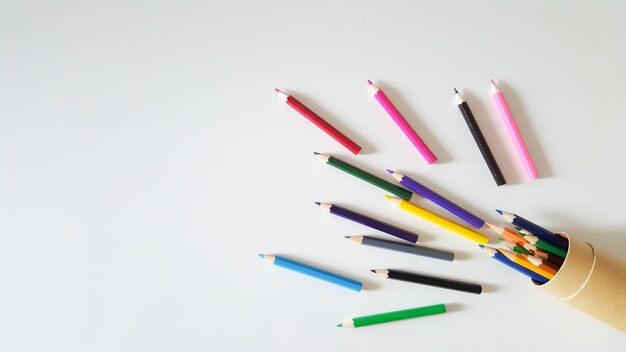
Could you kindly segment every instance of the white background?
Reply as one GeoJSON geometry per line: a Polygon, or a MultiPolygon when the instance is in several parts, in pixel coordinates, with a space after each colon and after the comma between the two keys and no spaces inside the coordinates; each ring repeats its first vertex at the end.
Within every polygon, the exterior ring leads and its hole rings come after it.
{"type": "MultiPolygon", "coordinates": [[[[403,171],[490,221],[500,222],[494,208],[513,211],[554,230],[563,230],[617,257],[626,253],[625,180],[626,5],[619,1],[474,1],[387,2],[383,1],[0,1],[0,349],[4,351],[208,351],[428,350],[623,350],[626,336],[541,292],[520,275],[486,257],[475,244],[390,206],[383,198],[384,192],[316,161],[312,151],[328,152],[386,178],[385,167],[403,171]],[[359,246],[342,237],[351,234],[379,234],[359,225],[322,213],[313,201],[333,202],[420,232],[424,244],[457,252],[458,261],[450,263],[359,246]],[[494,78],[503,90],[542,178],[524,182],[523,171],[488,93],[488,79],[494,78]],[[281,254],[362,280],[368,289],[357,293],[265,264],[256,253],[281,254]],[[385,266],[482,283],[486,292],[476,295],[381,279],[368,271],[385,266]],[[448,314],[351,330],[334,327],[344,318],[438,303],[453,304],[448,314]],[[466,96],[509,183],[496,187],[453,100],[453,86],[466,96]],[[377,82],[440,159],[436,165],[428,166],[367,90],[366,79],[377,82]],[[291,93],[363,146],[363,154],[355,157],[275,97],[274,86],[291,93]]],[[[440,211],[421,199],[418,204],[440,211]]]]}

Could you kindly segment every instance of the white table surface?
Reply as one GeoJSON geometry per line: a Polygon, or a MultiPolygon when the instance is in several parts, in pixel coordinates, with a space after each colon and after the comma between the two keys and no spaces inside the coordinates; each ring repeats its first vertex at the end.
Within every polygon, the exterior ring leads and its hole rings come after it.
{"type": "MultiPolygon", "coordinates": [[[[475,244],[390,206],[379,190],[317,161],[312,151],[328,152],[385,177],[385,167],[400,170],[492,221],[501,223],[493,208],[514,211],[549,228],[563,230],[618,257],[626,253],[626,219],[623,214],[626,141],[626,3],[617,1],[492,2],[274,1],[0,1],[0,351],[236,351],[527,350],[535,344],[548,351],[624,350],[626,335],[559,302],[482,253],[475,244]],[[313,201],[335,202],[419,232],[425,245],[457,251],[458,261],[449,263],[358,246],[342,237],[351,234],[378,234],[359,225],[322,213],[313,201]],[[501,85],[542,178],[528,182],[487,91],[490,77],[501,85]],[[357,293],[265,264],[256,253],[282,254],[363,280],[368,290],[357,293]],[[380,279],[368,270],[385,266],[482,283],[486,292],[475,295],[380,279]],[[441,160],[428,167],[367,90],[367,78],[378,83],[441,160]],[[352,330],[335,328],[344,318],[437,303],[452,303],[449,314],[352,330]],[[465,94],[509,183],[496,187],[453,100],[453,86],[465,94]],[[362,155],[355,157],[275,97],[274,86],[292,94],[364,146],[362,155]]],[[[438,210],[419,198],[417,203],[438,210]]]]}

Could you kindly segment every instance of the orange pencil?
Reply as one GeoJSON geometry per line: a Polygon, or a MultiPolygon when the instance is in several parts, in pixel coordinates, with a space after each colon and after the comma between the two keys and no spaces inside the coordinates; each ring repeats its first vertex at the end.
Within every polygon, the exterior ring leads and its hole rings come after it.
{"type": "Polygon", "coordinates": [[[495,232],[503,237],[508,240],[518,244],[521,246],[525,246],[523,244],[528,242],[518,233],[510,229],[499,226],[489,223],[485,222],[485,224],[495,232]]]}
{"type": "Polygon", "coordinates": [[[533,264],[527,259],[521,255],[517,253],[510,251],[506,249],[500,249],[499,247],[498,251],[499,251],[510,260],[519,265],[544,277],[548,279],[552,279],[555,274],[543,269],[538,267],[533,264]]]}

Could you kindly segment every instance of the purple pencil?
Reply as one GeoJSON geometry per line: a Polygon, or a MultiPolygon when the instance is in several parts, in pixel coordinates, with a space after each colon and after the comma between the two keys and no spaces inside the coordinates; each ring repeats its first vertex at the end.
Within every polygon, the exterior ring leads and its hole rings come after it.
{"type": "Polygon", "coordinates": [[[479,229],[483,227],[485,222],[481,219],[464,209],[428,188],[407,176],[388,169],[387,171],[400,183],[412,191],[426,198],[473,226],[479,229]]]}
{"type": "Polygon", "coordinates": [[[316,202],[323,210],[330,213],[381,231],[397,237],[413,243],[417,243],[418,235],[381,221],[355,212],[345,208],[332,204],[316,202]]]}

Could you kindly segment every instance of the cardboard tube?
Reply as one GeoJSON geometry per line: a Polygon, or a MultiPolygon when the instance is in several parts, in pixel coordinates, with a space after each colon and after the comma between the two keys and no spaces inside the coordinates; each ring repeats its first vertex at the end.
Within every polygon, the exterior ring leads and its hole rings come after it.
{"type": "Polygon", "coordinates": [[[548,283],[538,286],[560,300],[608,324],[621,331],[626,333],[626,263],[595,249],[591,244],[574,240],[564,233],[559,234],[569,239],[569,246],[567,255],[561,268],[555,276],[548,283]]]}

